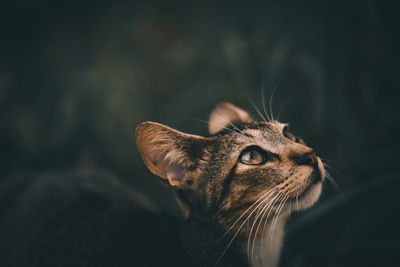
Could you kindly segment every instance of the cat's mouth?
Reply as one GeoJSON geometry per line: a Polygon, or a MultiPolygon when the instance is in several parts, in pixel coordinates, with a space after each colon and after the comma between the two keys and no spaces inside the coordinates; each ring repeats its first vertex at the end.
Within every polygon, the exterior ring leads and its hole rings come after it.
{"type": "Polygon", "coordinates": [[[312,206],[318,199],[321,193],[324,171],[323,169],[316,169],[311,175],[309,178],[309,183],[308,185],[299,195],[292,199],[293,204],[290,206],[295,210],[302,210],[312,206]]]}
{"type": "Polygon", "coordinates": [[[309,183],[301,192],[297,193],[293,193],[289,198],[284,201],[278,201],[275,205],[274,203],[274,207],[280,206],[283,202],[289,203],[292,201],[298,203],[302,200],[307,198],[308,196],[313,194],[313,190],[314,192],[322,183],[323,180],[320,169],[315,169],[311,174],[309,178],[309,183]]]}
{"type": "Polygon", "coordinates": [[[312,175],[310,184],[304,189],[302,193],[297,196],[296,197],[297,200],[300,200],[307,196],[310,191],[315,187],[321,183],[322,183],[322,179],[320,174],[319,172],[317,173],[313,173],[312,175]]]}
{"type": "Polygon", "coordinates": [[[322,166],[322,164],[318,158],[317,163],[317,165],[311,174],[309,180],[310,178],[310,182],[308,186],[304,189],[302,193],[295,197],[298,199],[301,199],[307,196],[310,191],[318,185],[322,183],[323,179],[324,174],[325,176],[325,171],[322,166]]]}

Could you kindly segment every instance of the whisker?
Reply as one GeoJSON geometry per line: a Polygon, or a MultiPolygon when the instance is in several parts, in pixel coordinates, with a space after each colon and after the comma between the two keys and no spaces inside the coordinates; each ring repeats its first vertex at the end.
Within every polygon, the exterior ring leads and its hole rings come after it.
{"type": "Polygon", "coordinates": [[[332,166],[329,164],[323,161],[322,162],[324,167],[330,171],[342,177],[343,176],[342,174],[336,167],[332,166]]]}
{"type": "Polygon", "coordinates": [[[253,108],[254,108],[262,120],[266,123],[268,122],[264,116],[262,114],[258,108],[255,104],[251,99],[252,98],[248,97],[248,101],[252,104],[253,108]]]}
{"type": "Polygon", "coordinates": [[[288,193],[287,193],[285,197],[282,201],[278,207],[275,217],[274,221],[273,219],[272,227],[271,230],[272,228],[271,235],[271,244],[272,244],[274,232],[277,221],[282,210],[289,196],[288,193]]]}
{"type": "Polygon", "coordinates": [[[335,162],[326,158],[324,158],[320,157],[321,160],[327,163],[329,163],[335,165],[337,168],[337,166],[335,162]]]}
{"type": "Polygon", "coordinates": [[[236,129],[236,131],[229,128],[221,124],[215,123],[216,122],[210,123],[209,121],[200,119],[198,118],[191,117],[186,115],[180,115],[186,118],[200,122],[205,124],[208,125],[210,124],[218,126],[223,129],[229,131],[229,132],[243,135],[242,129],[241,131],[237,126],[236,126],[230,122],[229,123],[232,127],[236,129]]]}
{"type": "MultiPolygon", "coordinates": [[[[239,132],[242,134],[243,134],[241,130],[237,127],[230,121],[229,120],[229,124],[233,127],[239,132]]],[[[219,113],[221,113],[223,116],[223,112],[222,112],[220,107],[217,105],[216,106],[216,107],[219,113]]]]}
{"type": "Polygon", "coordinates": [[[334,170],[338,169],[338,165],[337,167],[336,164],[332,162],[327,160],[328,159],[321,159],[322,162],[327,166],[334,170]]]}
{"type": "Polygon", "coordinates": [[[270,207],[267,215],[265,219],[263,224],[262,237],[261,242],[261,246],[264,247],[264,241],[266,225],[267,222],[273,209],[273,207],[277,201],[279,201],[281,199],[281,195],[279,194],[277,194],[277,195],[273,200],[270,205],[270,207]]]}
{"type": "MultiPolygon", "coordinates": [[[[252,235],[253,229],[255,225],[258,220],[259,216],[262,214],[265,207],[261,207],[261,211],[257,213],[257,215],[255,219],[251,228],[248,240],[248,245],[247,243],[248,251],[248,256],[249,254],[250,244],[250,240],[252,235]]],[[[269,199],[267,198],[265,198],[262,203],[263,204],[269,199]]],[[[271,202],[273,198],[275,198],[274,196],[266,206],[268,207],[268,204],[271,202]]],[[[257,232],[256,232],[253,239],[255,240],[257,232]]],[[[254,240],[253,242],[253,248],[254,246],[254,240]]],[[[258,230],[258,227],[257,228],[258,230]]]]}
{"type": "Polygon", "coordinates": [[[265,100],[263,86],[263,84],[261,84],[261,95],[262,105],[264,112],[264,113],[267,117],[269,122],[271,121],[271,118],[270,118],[266,109],[265,100]]]}
{"type": "MultiPolygon", "coordinates": [[[[252,244],[251,249],[251,262],[255,261],[254,260],[254,252],[255,242],[258,236],[257,235],[259,228],[259,227],[262,222],[262,218],[261,217],[259,221],[258,219],[258,222],[254,235],[252,244]]],[[[262,212],[264,208],[263,207],[260,214],[262,214],[262,212]]],[[[249,254],[249,246],[248,248],[248,256],[249,254]]]]}
{"type": "Polygon", "coordinates": [[[278,207],[276,213],[272,222],[271,233],[271,243],[272,245],[275,229],[275,228],[277,221],[279,218],[279,216],[286,202],[287,198],[287,195],[282,201],[278,207]]]}
{"type": "Polygon", "coordinates": [[[329,172],[326,171],[325,173],[327,174],[325,176],[329,182],[332,183],[332,184],[336,190],[337,191],[341,191],[340,187],[339,186],[329,172]]]}
{"type": "Polygon", "coordinates": [[[244,211],[241,215],[230,227],[224,234],[217,242],[220,242],[228,233],[245,214],[255,205],[263,199],[266,195],[270,193],[272,194],[275,190],[275,188],[273,188],[264,194],[258,199],[248,208],[244,211]]]}
{"type": "Polygon", "coordinates": [[[321,158],[322,164],[323,162],[324,167],[332,171],[336,174],[342,177],[343,177],[343,176],[340,170],[340,167],[334,163],[334,162],[324,158],[321,158]]]}
{"type": "Polygon", "coordinates": [[[257,210],[262,203],[261,199],[262,200],[270,191],[272,195],[273,194],[275,190],[275,188],[273,188],[270,190],[262,196],[245,211],[240,217],[226,232],[217,242],[219,242],[242,217],[249,211],[251,207],[252,207],[257,203],[261,201],[251,212],[240,226],[220,256],[217,261],[216,264],[220,261],[225,253],[244,225],[249,219],[253,213],[257,210]]]}
{"type": "Polygon", "coordinates": [[[272,109],[272,103],[275,92],[279,84],[279,81],[277,81],[274,86],[270,96],[269,101],[270,116],[273,121],[274,119],[272,109]]]}
{"type": "MultiPolygon", "coordinates": [[[[232,133],[238,134],[242,134],[241,130],[240,133],[224,126],[220,124],[214,123],[211,124],[214,125],[221,127],[223,129],[228,131],[232,133]]],[[[189,117],[185,116],[186,117],[193,120],[203,123],[208,124],[206,125],[210,124],[209,121],[204,120],[196,118],[189,117]]]]}
{"type": "MultiPolygon", "coordinates": [[[[257,227],[255,235],[256,237],[260,226],[264,219],[265,215],[269,209],[273,207],[273,202],[274,204],[275,200],[279,199],[279,194],[276,194],[265,206],[262,210],[262,212],[261,210],[262,216],[257,227]]],[[[251,258],[253,259],[255,243],[255,239],[254,237],[252,247],[251,258]]],[[[263,242],[263,232],[262,230],[261,242],[263,242]]],[[[265,226],[265,223],[268,218],[269,217],[266,217],[264,223],[265,226]]]]}
{"type": "Polygon", "coordinates": [[[284,108],[287,104],[289,101],[290,100],[286,99],[284,101],[280,106],[277,116],[277,119],[279,122],[281,114],[284,109],[284,108]]]}
{"type": "MultiPolygon", "coordinates": [[[[263,209],[261,205],[259,209],[258,215],[255,219],[252,225],[249,236],[248,235],[247,250],[248,259],[250,260],[250,252],[249,254],[250,248],[250,242],[253,230],[254,227],[258,220],[260,213],[261,215],[261,210],[263,209]]],[[[254,233],[253,240],[257,239],[256,238],[256,233],[254,233]]]]}
{"type": "Polygon", "coordinates": [[[336,191],[341,191],[340,187],[335,180],[331,172],[332,172],[332,170],[335,175],[339,174],[339,176],[343,177],[343,176],[339,170],[335,167],[331,166],[331,164],[336,165],[333,161],[329,161],[329,160],[324,158],[320,158],[325,169],[325,178],[332,184],[336,191]],[[331,163],[326,163],[329,162],[331,163]]]}

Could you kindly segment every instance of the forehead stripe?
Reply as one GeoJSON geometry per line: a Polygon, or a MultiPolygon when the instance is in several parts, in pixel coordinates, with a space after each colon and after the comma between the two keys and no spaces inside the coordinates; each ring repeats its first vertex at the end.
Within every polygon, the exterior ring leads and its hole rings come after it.
{"type": "Polygon", "coordinates": [[[237,167],[237,161],[235,164],[230,170],[228,174],[224,179],[222,185],[222,189],[221,189],[219,198],[217,202],[216,203],[217,207],[219,207],[226,194],[226,193],[228,190],[230,183],[232,180],[234,176],[236,167],[237,167]]]}

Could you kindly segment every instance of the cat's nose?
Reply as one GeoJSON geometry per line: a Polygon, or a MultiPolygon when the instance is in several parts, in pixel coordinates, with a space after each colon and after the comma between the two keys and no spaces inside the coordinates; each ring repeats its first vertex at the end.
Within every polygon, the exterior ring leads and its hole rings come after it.
{"type": "Polygon", "coordinates": [[[307,152],[300,155],[292,155],[291,157],[297,164],[302,165],[306,165],[314,167],[318,166],[317,165],[317,156],[315,152],[313,151],[309,152],[307,152]]]}

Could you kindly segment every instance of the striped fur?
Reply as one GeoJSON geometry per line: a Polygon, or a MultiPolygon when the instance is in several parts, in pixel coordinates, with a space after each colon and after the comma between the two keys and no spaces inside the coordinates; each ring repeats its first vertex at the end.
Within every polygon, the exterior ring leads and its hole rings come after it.
{"type": "Polygon", "coordinates": [[[284,225],[291,211],[304,209],[313,205],[319,197],[325,173],[322,163],[311,148],[288,131],[288,125],[275,121],[254,121],[247,112],[229,103],[222,103],[210,114],[209,129],[211,136],[205,137],[183,133],[158,123],[146,122],[139,125],[136,130],[137,145],[143,159],[149,170],[153,173],[174,192],[185,218],[216,226],[225,238],[243,240],[247,245],[247,254],[252,266],[276,266],[278,262],[284,225]],[[254,145],[272,156],[265,163],[258,165],[246,165],[241,162],[240,158],[244,150],[254,145]]]}

